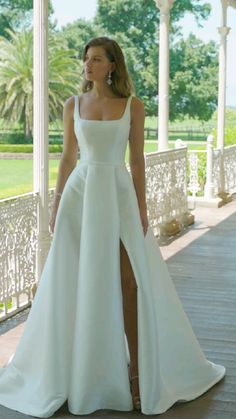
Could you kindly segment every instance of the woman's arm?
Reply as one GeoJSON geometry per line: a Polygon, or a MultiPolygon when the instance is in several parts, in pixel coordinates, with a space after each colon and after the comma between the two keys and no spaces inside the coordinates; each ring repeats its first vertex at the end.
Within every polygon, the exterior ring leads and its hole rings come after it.
{"type": "Polygon", "coordinates": [[[131,104],[131,125],[129,139],[129,163],[133,181],[136,192],[139,207],[142,223],[145,232],[145,234],[148,226],[147,212],[147,208],[145,190],[145,171],[144,148],[144,133],[145,111],[143,103],[139,98],[133,96],[131,104]]]}
{"type": "Polygon", "coordinates": [[[52,211],[50,225],[53,232],[55,221],[56,213],[59,205],[60,197],[57,193],[62,193],[66,182],[70,174],[74,168],[77,164],[78,147],[78,143],[74,131],[74,121],[73,117],[74,107],[74,97],[70,97],[70,98],[66,100],[63,110],[63,125],[64,129],[63,142],[63,150],[59,165],[54,198],[52,207],[52,211]]]}

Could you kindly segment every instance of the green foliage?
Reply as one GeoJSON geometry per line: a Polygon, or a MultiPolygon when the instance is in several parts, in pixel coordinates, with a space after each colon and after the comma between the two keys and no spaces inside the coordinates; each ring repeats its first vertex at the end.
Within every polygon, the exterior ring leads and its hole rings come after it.
{"type": "MultiPolygon", "coordinates": [[[[107,35],[117,40],[123,49],[127,65],[136,89],[135,94],[141,98],[145,104],[146,115],[151,116],[158,114],[158,34],[160,13],[154,0],[98,0],[97,14],[91,22],[80,18],[72,24],[67,25],[60,30],[56,29],[55,24],[49,18],[49,115],[50,121],[62,117],[62,107],[65,99],[78,91],[82,67],[82,53],[85,43],[90,39],[97,36],[107,35]]],[[[181,29],[178,25],[179,19],[183,17],[184,13],[189,12],[194,15],[199,24],[209,16],[210,8],[208,3],[195,0],[181,0],[174,2],[171,12],[170,91],[170,116],[171,120],[188,116],[208,120],[216,104],[217,76],[217,49],[214,43],[204,44],[192,36],[185,42],[181,36],[181,29]]],[[[19,121],[24,124],[25,133],[29,139],[32,134],[32,33],[30,29],[24,30],[32,21],[32,10],[33,0],[0,0],[0,25],[3,18],[4,38],[0,38],[0,46],[2,53],[0,60],[0,116],[4,117],[6,122],[19,121]],[[22,29],[15,31],[4,28],[22,29]]],[[[49,15],[52,11],[51,1],[49,2],[49,15]]]]}
{"type": "Polygon", "coordinates": [[[225,145],[235,145],[236,143],[236,126],[228,126],[230,127],[226,127],[225,132],[225,145]]]}
{"type": "Polygon", "coordinates": [[[13,10],[20,10],[24,11],[31,10],[33,7],[33,0],[13,0],[15,1],[9,0],[0,0],[0,9],[13,10]]]}
{"type": "Polygon", "coordinates": [[[216,44],[212,41],[206,44],[191,34],[186,41],[182,39],[174,45],[171,51],[170,56],[170,119],[173,120],[183,118],[186,114],[190,117],[197,117],[201,120],[205,121],[209,120],[217,105],[218,74],[217,70],[218,66],[218,54],[216,44]]]}
{"type": "MultiPolygon", "coordinates": [[[[217,56],[218,52],[216,45],[212,42],[206,44],[192,36],[185,42],[181,36],[181,31],[178,25],[178,21],[187,12],[191,12],[199,23],[209,15],[211,6],[207,3],[199,4],[198,0],[183,0],[174,2],[171,12],[171,35],[170,70],[170,116],[171,120],[187,115],[205,120],[209,119],[216,106],[217,94],[217,56]]],[[[136,89],[136,94],[144,100],[148,115],[156,115],[158,111],[158,86],[157,82],[158,68],[158,37],[159,19],[160,13],[154,0],[98,0],[98,6],[95,23],[101,27],[103,33],[109,35],[118,41],[125,53],[126,61],[136,89]]]]}
{"type": "Polygon", "coordinates": [[[186,12],[189,12],[194,15],[195,18],[198,24],[201,26],[202,20],[203,20],[207,19],[209,15],[211,10],[211,6],[210,3],[203,3],[198,1],[200,0],[181,0],[179,1],[175,1],[171,12],[173,15],[172,21],[177,21],[181,18],[183,17],[186,12]]]}
{"type": "MultiPolygon", "coordinates": [[[[0,152],[3,153],[32,153],[33,151],[33,144],[0,144],[0,152]]],[[[50,153],[58,153],[63,151],[63,145],[61,144],[50,144],[48,147],[50,153]]]]}
{"type": "MultiPolygon", "coordinates": [[[[12,39],[0,38],[0,47],[1,51],[0,64],[0,117],[4,118],[6,122],[14,122],[18,121],[24,124],[25,136],[29,138],[32,134],[33,82],[33,46],[32,31],[24,31],[20,33],[15,33],[9,30],[7,30],[12,39]]],[[[74,51],[69,49],[52,34],[49,38],[49,106],[49,121],[62,117],[62,111],[64,102],[68,97],[77,92],[78,86],[78,77],[79,65],[78,61],[73,57],[74,51]]]]}
{"type": "MultiPolygon", "coordinates": [[[[230,125],[232,126],[226,126],[225,130],[224,145],[226,146],[235,145],[236,143],[236,126],[230,125]]],[[[212,132],[214,139],[213,144],[214,148],[217,148],[217,130],[215,129],[214,128],[212,132]]]]}
{"type": "Polygon", "coordinates": [[[136,48],[135,50],[140,67],[145,65],[148,54],[150,49],[156,41],[156,31],[159,18],[159,13],[154,0],[98,0],[98,4],[97,13],[95,19],[95,23],[101,27],[103,31],[115,36],[119,42],[119,38],[120,34],[125,34],[129,44],[136,48]]]}
{"type": "Polygon", "coordinates": [[[6,29],[15,30],[21,28],[25,28],[29,26],[31,22],[32,18],[32,12],[33,0],[13,0],[15,1],[7,0],[0,0],[0,36],[3,36],[9,39],[9,33],[6,29]]]}
{"type": "MultiPolygon", "coordinates": [[[[236,110],[232,108],[228,107],[226,108],[225,117],[225,138],[224,140],[225,146],[233,145],[236,144],[236,110]]],[[[212,133],[214,137],[214,141],[213,144],[216,149],[217,145],[217,129],[213,129],[212,133]]],[[[217,123],[217,111],[215,111],[213,115],[212,119],[214,122],[216,126],[217,123]]]]}
{"type": "MultiPolygon", "coordinates": [[[[17,133],[13,131],[14,132],[7,132],[9,133],[1,132],[0,135],[0,146],[1,148],[1,144],[25,144],[26,140],[25,138],[25,134],[20,132],[19,134],[17,131],[17,133]]],[[[30,138],[27,142],[33,143],[33,139],[30,138]]]]}
{"type": "MultiPolygon", "coordinates": [[[[6,29],[10,29],[14,31],[26,29],[30,27],[32,23],[33,9],[33,0],[0,0],[0,36],[3,36],[9,39],[9,34],[6,29]]],[[[50,0],[49,0],[48,5],[48,9],[49,17],[53,12],[53,8],[50,0]]]]}
{"type": "MultiPolygon", "coordinates": [[[[227,107],[225,112],[225,116],[226,124],[229,125],[236,125],[236,109],[229,107],[227,107]]],[[[215,111],[212,116],[212,119],[216,125],[217,121],[217,111],[215,111]]]]}
{"type": "MultiPolygon", "coordinates": [[[[7,308],[8,310],[12,308],[13,305],[12,298],[9,298],[6,303],[7,304],[7,308]]],[[[5,308],[5,304],[3,303],[1,303],[0,306],[0,312],[3,312],[5,308]]]]}
{"type": "MultiPolygon", "coordinates": [[[[95,18],[95,22],[110,34],[126,33],[132,44],[136,46],[144,61],[147,53],[148,54],[150,48],[156,40],[156,30],[158,29],[160,12],[156,5],[155,0],[98,0],[98,4],[97,13],[95,18]]],[[[199,0],[182,0],[178,1],[175,1],[171,10],[171,22],[174,26],[178,20],[183,17],[186,12],[190,12],[194,15],[198,22],[208,17],[210,12],[210,7],[208,3],[199,4],[199,0]]]]}
{"type": "Polygon", "coordinates": [[[67,48],[65,41],[63,44],[61,41],[55,34],[51,33],[49,37],[49,60],[48,64],[49,68],[49,122],[53,121],[57,119],[62,119],[62,111],[65,100],[72,95],[77,94],[79,88],[80,76],[82,69],[82,64],[75,58],[76,52],[72,49],[67,48]]]}
{"type": "Polygon", "coordinates": [[[6,30],[11,37],[11,41],[2,37],[1,36],[0,41],[1,56],[0,59],[0,115],[5,118],[6,121],[17,121],[24,122],[25,126],[25,134],[29,135],[30,126],[32,126],[32,32],[22,32],[20,35],[16,34],[10,30],[6,30]]]}
{"type": "Polygon", "coordinates": [[[61,31],[59,31],[55,34],[60,41],[65,43],[69,49],[73,49],[75,52],[75,57],[82,61],[82,53],[85,45],[88,40],[89,39],[100,35],[101,28],[95,25],[96,24],[91,24],[91,22],[81,18],[75,21],[64,26],[61,31]]]}

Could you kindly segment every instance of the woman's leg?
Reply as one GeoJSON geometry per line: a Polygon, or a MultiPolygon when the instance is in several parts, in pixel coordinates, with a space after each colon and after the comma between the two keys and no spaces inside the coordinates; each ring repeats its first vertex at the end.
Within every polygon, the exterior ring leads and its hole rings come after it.
{"type": "MultiPolygon", "coordinates": [[[[130,374],[132,377],[138,375],[138,339],[137,335],[138,331],[137,324],[137,286],[135,278],[129,258],[125,248],[121,240],[120,241],[120,260],[121,280],[123,299],[123,305],[124,319],[125,331],[127,338],[129,347],[130,357],[130,374]]],[[[133,395],[139,395],[139,390],[138,379],[134,379],[132,382],[133,395]]]]}

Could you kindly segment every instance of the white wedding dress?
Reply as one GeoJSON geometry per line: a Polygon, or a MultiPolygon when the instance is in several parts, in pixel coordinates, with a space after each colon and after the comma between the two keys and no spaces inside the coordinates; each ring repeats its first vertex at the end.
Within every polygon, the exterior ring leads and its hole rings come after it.
{"type": "Polygon", "coordinates": [[[11,409],[36,417],[49,418],[67,399],[69,411],[76,415],[85,415],[100,409],[111,409],[121,411],[131,411],[133,407],[128,374],[129,351],[124,328],[120,271],[120,239],[122,240],[130,259],[137,283],[139,381],[142,410],[143,415],[163,413],[177,401],[190,401],[203,393],[225,376],[225,368],[206,359],[194,334],[169,275],[166,264],[161,255],[157,241],[150,226],[144,237],[134,184],[125,164],[125,155],[130,129],[130,106],[132,95],[128,98],[125,110],[121,119],[106,121],[80,119],[78,96],[75,96],[74,127],[81,153],[81,159],[68,178],[59,205],[53,238],[33,303],[18,345],[7,366],[0,369],[0,404],[11,409]]]}

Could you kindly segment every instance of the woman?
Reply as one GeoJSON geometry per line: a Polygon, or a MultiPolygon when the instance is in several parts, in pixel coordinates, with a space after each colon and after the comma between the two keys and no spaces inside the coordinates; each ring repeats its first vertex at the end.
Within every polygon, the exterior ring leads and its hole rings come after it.
{"type": "Polygon", "coordinates": [[[143,152],[144,142],[144,107],[141,100],[132,95],[133,89],[122,51],[117,42],[106,37],[91,39],[86,45],[83,52],[84,76],[81,95],[69,98],[64,105],[64,147],[57,180],[55,196],[50,222],[51,229],[54,233],[52,242],[35,297],[21,338],[14,355],[6,367],[0,370],[0,404],[21,412],[39,417],[50,417],[67,399],[69,411],[74,414],[88,414],[99,409],[111,409],[123,411],[138,409],[146,415],[163,413],[177,401],[192,400],[210,388],[225,375],[224,366],[214,364],[205,358],[180,302],[152,231],[148,224],[145,190],[145,172],[143,152]],[[131,177],[125,165],[125,152],[128,143],[131,177]],[[77,166],[78,146],[80,150],[80,162],[77,166]]]}
{"type": "MultiPolygon", "coordinates": [[[[85,115],[87,120],[116,120],[122,115],[127,103],[126,95],[133,90],[133,85],[125,66],[123,55],[118,45],[114,42],[104,40],[112,50],[109,57],[113,58],[111,53],[116,54],[116,74],[121,76],[112,82],[112,75],[115,69],[115,63],[110,61],[103,47],[98,45],[103,41],[98,39],[88,44],[83,55],[84,69],[85,76],[82,89],[84,93],[80,98],[79,112],[81,117],[85,115]]],[[[120,241],[121,273],[124,309],[125,328],[131,353],[130,376],[132,383],[132,393],[135,406],[139,406],[138,371],[137,346],[137,319],[136,284],[129,259],[122,241],[120,241]]],[[[147,209],[145,197],[145,171],[143,151],[144,141],[144,107],[142,101],[136,97],[132,97],[131,115],[132,125],[129,136],[130,150],[130,165],[138,200],[141,220],[145,235],[148,227],[147,209]]],[[[64,149],[56,189],[55,197],[50,225],[53,232],[60,197],[60,193],[63,189],[68,176],[76,165],[77,161],[78,142],[74,130],[74,121],[73,117],[75,105],[75,98],[71,97],[65,104],[64,119],[64,149]]]]}

